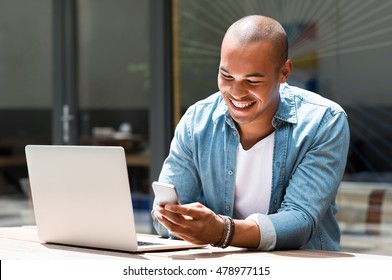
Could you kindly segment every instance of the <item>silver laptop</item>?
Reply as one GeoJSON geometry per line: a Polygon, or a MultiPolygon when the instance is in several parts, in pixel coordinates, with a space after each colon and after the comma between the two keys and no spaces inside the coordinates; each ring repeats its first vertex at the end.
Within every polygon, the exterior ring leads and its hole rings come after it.
{"type": "Polygon", "coordinates": [[[28,145],[25,149],[34,211],[39,239],[46,242],[133,252],[157,250],[168,250],[201,247],[184,241],[161,238],[157,236],[143,235],[136,233],[128,174],[124,149],[120,147],[94,146],[65,146],[43,145],[28,145]]]}

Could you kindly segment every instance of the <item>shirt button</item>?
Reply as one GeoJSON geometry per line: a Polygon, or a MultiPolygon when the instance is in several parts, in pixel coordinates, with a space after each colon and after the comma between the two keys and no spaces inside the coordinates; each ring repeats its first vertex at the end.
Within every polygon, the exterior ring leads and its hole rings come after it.
{"type": "Polygon", "coordinates": [[[233,134],[235,136],[239,135],[238,134],[237,131],[234,131],[233,134]]]}
{"type": "Polygon", "coordinates": [[[273,202],[275,204],[277,204],[277,199],[274,199],[273,202]]]}
{"type": "Polygon", "coordinates": [[[230,206],[226,206],[225,209],[227,211],[231,210],[230,209],[230,206]]]}
{"type": "Polygon", "coordinates": [[[233,175],[234,172],[231,170],[229,170],[228,173],[229,175],[233,175]]]}

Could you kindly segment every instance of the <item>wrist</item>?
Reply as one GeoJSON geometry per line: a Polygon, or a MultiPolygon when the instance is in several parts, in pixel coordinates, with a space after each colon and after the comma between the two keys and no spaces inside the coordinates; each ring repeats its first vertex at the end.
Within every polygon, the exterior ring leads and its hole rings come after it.
{"type": "Polygon", "coordinates": [[[224,234],[225,228],[225,220],[223,216],[216,214],[215,217],[217,225],[217,226],[215,227],[219,229],[217,233],[213,235],[214,240],[210,243],[210,245],[215,247],[219,244],[221,243],[222,238],[224,234]]]}

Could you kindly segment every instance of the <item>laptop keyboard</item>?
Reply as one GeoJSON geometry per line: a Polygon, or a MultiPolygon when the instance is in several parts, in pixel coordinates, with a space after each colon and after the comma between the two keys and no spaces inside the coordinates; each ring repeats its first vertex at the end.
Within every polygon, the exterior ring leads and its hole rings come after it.
{"type": "Polygon", "coordinates": [[[138,241],[137,244],[138,242],[138,246],[144,246],[159,245],[163,245],[163,243],[145,242],[147,241],[138,241]]]}

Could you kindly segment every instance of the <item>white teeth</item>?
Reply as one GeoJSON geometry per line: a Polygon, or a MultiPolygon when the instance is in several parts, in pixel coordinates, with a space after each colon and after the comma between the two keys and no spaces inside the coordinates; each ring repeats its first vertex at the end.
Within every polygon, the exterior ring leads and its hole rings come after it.
{"type": "Polygon", "coordinates": [[[243,109],[241,108],[245,108],[251,105],[253,103],[251,102],[247,103],[243,103],[232,100],[232,102],[234,106],[243,109]]]}

